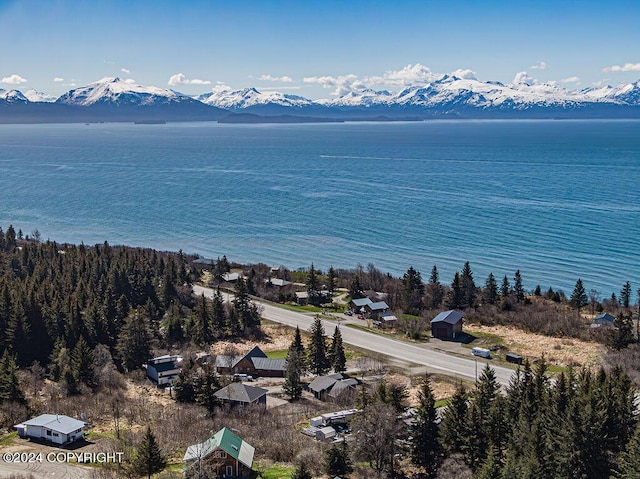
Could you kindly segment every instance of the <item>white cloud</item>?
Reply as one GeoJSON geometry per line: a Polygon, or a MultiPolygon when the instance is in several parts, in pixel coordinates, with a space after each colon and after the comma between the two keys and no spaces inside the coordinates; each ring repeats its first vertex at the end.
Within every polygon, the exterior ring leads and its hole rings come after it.
{"type": "Polygon", "coordinates": [[[132,72],[129,69],[125,68],[121,68],[121,72],[126,73],[124,74],[129,74],[132,72]]]}
{"type": "Polygon", "coordinates": [[[56,77],[52,80],[55,82],[63,82],[64,80],[65,79],[60,77],[56,77]]]}
{"type": "Polygon", "coordinates": [[[538,70],[545,70],[548,68],[548,64],[546,62],[542,61],[539,61],[535,64],[530,66],[531,69],[538,70]]]}
{"type": "Polygon", "coordinates": [[[76,83],[72,82],[71,83],[63,84],[63,86],[74,87],[78,86],[77,85],[76,83]]]}
{"type": "Polygon", "coordinates": [[[0,81],[2,83],[17,85],[24,83],[26,83],[28,80],[16,74],[13,74],[7,77],[3,77],[0,81]]]}
{"type": "Polygon", "coordinates": [[[383,85],[408,86],[428,84],[442,76],[434,73],[426,66],[417,63],[416,65],[409,64],[400,70],[388,70],[381,76],[365,77],[364,82],[370,85],[383,85]]]}
{"type": "Polygon", "coordinates": [[[260,75],[259,80],[265,81],[280,82],[289,83],[294,81],[291,77],[284,75],[286,76],[275,77],[269,74],[265,75],[260,75]]]}
{"type": "Polygon", "coordinates": [[[299,86],[279,86],[273,87],[263,86],[259,87],[260,92],[261,91],[272,91],[293,90],[299,90],[303,87],[298,85],[299,86]]]}
{"type": "Polygon", "coordinates": [[[450,73],[452,74],[450,75],[463,79],[477,80],[477,78],[475,72],[469,69],[458,69],[450,73]]]}
{"type": "Polygon", "coordinates": [[[602,69],[602,71],[606,73],[615,72],[623,72],[640,71],[640,63],[636,63],[634,64],[630,63],[626,63],[622,66],[618,65],[609,66],[602,69]]]}
{"type": "Polygon", "coordinates": [[[561,80],[561,83],[578,83],[580,82],[580,78],[576,76],[570,76],[572,77],[568,77],[561,80]]]}
{"type": "Polygon", "coordinates": [[[189,79],[182,73],[178,73],[170,77],[167,84],[172,86],[179,85],[186,85],[190,84],[195,85],[209,85],[212,83],[208,80],[194,79],[189,79]]]}
{"type": "Polygon", "coordinates": [[[331,94],[337,96],[345,95],[350,92],[365,89],[365,84],[359,80],[357,76],[353,74],[349,74],[347,75],[342,75],[337,77],[329,76],[303,77],[303,83],[314,83],[322,85],[323,88],[335,88],[331,94]]]}
{"type": "Polygon", "coordinates": [[[529,86],[539,84],[539,82],[525,71],[521,71],[523,72],[518,72],[515,76],[513,81],[512,82],[513,85],[523,84],[529,86]]]}
{"type": "Polygon", "coordinates": [[[124,82],[127,84],[135,84],[135,80],[131,78],[127,78],[129,79],[125,79],[124,82]]]}
{"type": "Polygon", "coordinates": [[[212,92],[216,93],[233,91],[232,90],[232,88],[224,83],[225,82],[216,82],[216,85],[212,88],[212,92]]]}
{"type": "Polygon", "coordinates": [[[592,85],[599,88],[602,87],[607,86],[608,84],[609,79],[607,78],[600,80],[592,83],[592,85]]]}

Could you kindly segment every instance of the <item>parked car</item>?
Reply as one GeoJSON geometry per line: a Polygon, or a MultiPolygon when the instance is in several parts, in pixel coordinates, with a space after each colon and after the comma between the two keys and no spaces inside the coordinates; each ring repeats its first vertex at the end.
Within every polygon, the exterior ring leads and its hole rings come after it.
{"type": "Polygon", "coordinates": [[[364,319],[364,314],[358,314],[357,317],[359,319],[364,319]]]}
{"type": "Polygon", "coordinates": [[[345,309],[344,314],[348,316],[352,316],[353,314],[354,313],[350,310],[346,310],[345,309]]]}
{"type": "Polygon", "coordinates": [[[233,377],[233,381],[236,382],[249,381],[253,381],[253,377],[251,375],[245,374],[234,374],[233,377]]]}

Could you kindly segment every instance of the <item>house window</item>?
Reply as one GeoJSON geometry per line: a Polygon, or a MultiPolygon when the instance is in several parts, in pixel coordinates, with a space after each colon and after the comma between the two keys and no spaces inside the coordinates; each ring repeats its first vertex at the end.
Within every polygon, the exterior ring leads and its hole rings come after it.
{"type": "Polygon", "coordinates": [[[52,435],[52,431],[50,430],[46,430],[46,434],[47,436],[51,436],[52,435]]]}
{"type": "Polygon", "coordinates": [[[226,468],[226,474],[228,477],[232,477],[233,475],[233,467],[229,465],[226,468]]]}
{"type": "Polygon", "coordinates": [[[226,452],[221,450],[217,450],[216,452],[215,450],[213,457],[216,458],[226,458],[227,456],[226,452]]]}
{"type": "Polygon", "coordinates": [[[55,437],[59,437],[59,434],[57,433],[53,433],[54,438],[55,437]]]}

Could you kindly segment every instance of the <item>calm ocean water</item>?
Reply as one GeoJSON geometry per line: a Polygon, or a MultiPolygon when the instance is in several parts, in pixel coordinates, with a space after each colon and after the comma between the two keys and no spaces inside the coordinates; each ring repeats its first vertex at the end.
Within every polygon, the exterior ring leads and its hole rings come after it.
{"type": "Polygon", "coordinates": [[[400,276],[411,264],[427,277],[436,263],[446,284],[468,259],[478,284],[482,284],[490,271],[498,277],[521,270],[527,288],[552,286],[570,293],[578,277],[607,297],[629,279],[635,292],[640,285],[640,121],[582,121],[454,122],[287,125],[220,125],[213,123],[153,125],[113,124],[81,125],[0,125],[0,225],[5,229],[10,223],[28,233],[37,227],[44,237],[61,242],[126,244],[197,253],[210,257],[226,254],[232,261],[283,264],[293,269],[314,263],[321,268],[374,264],[380,269],[400,276]]]}

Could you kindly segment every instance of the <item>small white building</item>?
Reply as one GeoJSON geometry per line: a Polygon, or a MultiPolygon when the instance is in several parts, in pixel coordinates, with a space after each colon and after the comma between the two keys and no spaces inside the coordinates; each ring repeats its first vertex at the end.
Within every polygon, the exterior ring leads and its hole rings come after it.
{"type": "Polygon", "coordinates": [[[172,385],[174,381],[180,373],[182,365],[182,357],[175,355],[164,355],[149,360],[146,367],[147,376],[160,386],[172,385]]]}
{"type": "Polygon", "coordinates": [[[43,414],[39,416],[14,426],[17,430],[20,437],[38,439],[49,441],[55,444],[65,445],[82,438],[82,432],[83,428],[87,427],[88,423],[63,415],[43,414]]]}
{"type": "Polygon", "coordinates": [[[330,440],[328,439],[333,439],[337,434],[336,430],[332,427],[331,426],[328,426],[320,428],[316,431],[316,437],[315,435],[316,440],[321,441],[330,440]]]}

